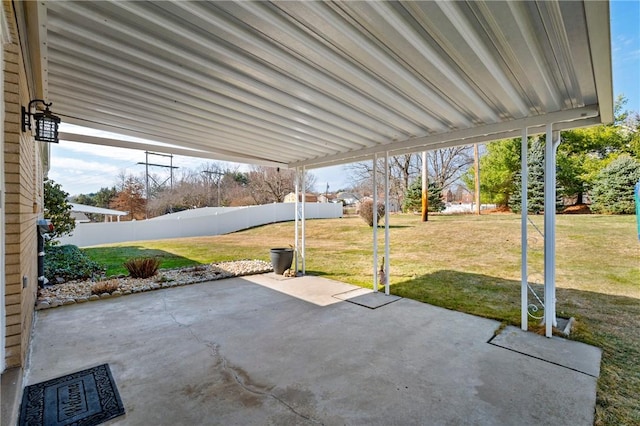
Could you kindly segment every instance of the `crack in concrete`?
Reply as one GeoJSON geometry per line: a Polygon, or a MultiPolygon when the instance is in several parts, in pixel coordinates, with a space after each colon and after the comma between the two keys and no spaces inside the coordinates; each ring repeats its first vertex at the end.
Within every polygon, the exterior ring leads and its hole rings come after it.
{"type": "Polygon", "coordinates": [[[263,392],[252,388],[248,385],[243,382],[240,376],[234,368],[228,365],[227,361],[224,357],[220,356],[222,363],[224,369],[229,370],[237,383],[241,387],[248,392],[258,395],[270,397],[274,399],[289,409],[293,413],[298,416],[312,423],[322,425],[323,423],[316,420],[298,411],[284,400],[276,395],[272,393],[268,392],[263,392]]]}
{"type": "Polygon", "coordinates": [[[312,418],[298,411],[284,400],[273,393],[261,391],[252,387],[244,382],[235,368],[230,365],[225,357],[221,355],[218,344],[201,339],[191,328],[188,324],[181,323],[167,307],[166,294],[162,297],[165,313],[169,315],[175,324],[182,328],[186,328],[189,333],[199,344],[203,345],[209,349],[214,359],[219,362],[223,369],[231,374],[237,384],[244,390],[255,395],[269,397],[275,400],[285,407],[291,412],[297,416],[311,423],[316,424],[323,425],[323,423],[312,418]]]}

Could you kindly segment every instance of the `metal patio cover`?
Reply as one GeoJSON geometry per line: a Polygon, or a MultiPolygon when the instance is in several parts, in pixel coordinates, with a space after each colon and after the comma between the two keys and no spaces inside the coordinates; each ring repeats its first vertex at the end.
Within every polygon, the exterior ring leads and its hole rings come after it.
{"type": "Polygon", "coordinates": [[[609,13],[609,2],[588,1],[332,2],[239,2],[39,1],[26,3],[23,18],[28,30],[31,72],[40,96],[53,103],[52,111],[66,122],[171,144],[178,148],[162,148],[163,152],[185,153],[184,149],[198,150],[193,155],[248,163],[311,168],[371,158],[374,153],[396,154],[519,136],[523,127],[530,127],[529,133],[542,132],[546,123],[556,123],[553,130],[611,122],[613,113],[609,13]]]}

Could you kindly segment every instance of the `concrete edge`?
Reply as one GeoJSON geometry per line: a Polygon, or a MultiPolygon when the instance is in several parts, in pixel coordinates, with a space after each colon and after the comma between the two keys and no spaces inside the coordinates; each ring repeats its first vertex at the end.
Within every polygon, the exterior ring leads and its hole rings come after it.
{"type": "Polygon", "coordinates": [[[13,426],[17,424],[18,420],[23,387],[24,373],[23,369],[18,367],[8,369],[1,375],[0,382],[0,405],[1,409],[0,416],[0,426],[13,426]]]}

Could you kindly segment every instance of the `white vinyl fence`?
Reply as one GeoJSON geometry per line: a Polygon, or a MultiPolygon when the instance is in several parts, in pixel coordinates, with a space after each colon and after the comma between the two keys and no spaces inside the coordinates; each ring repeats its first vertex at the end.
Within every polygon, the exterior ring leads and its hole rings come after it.
{"type": "MultiPolygon", "coordinates": [[[[71,244],[81,247],[112,243],[185,237],[220,235],[266,224],[294,220],[295,210],[295,203],[273,203],[275,204],[241,207],[230,207],[204,208],[184,211],[146,220],[122,222],[98,223],[78,223],[72,235],[59,238],[60,244],[71,244]]],[[[305,215],[307,219],[334,218],[342,217],[342,203],[305,203],[305,215]]]]}

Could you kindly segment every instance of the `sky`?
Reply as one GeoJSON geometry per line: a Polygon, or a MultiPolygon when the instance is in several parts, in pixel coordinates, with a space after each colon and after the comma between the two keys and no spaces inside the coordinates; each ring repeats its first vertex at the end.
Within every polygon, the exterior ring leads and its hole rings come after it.
{"type": "MultiPolygon", "coordinates": [[[[51,166],[48,177],[61,185],[63,189],[71,195],[95,193],[101,188],[115,186],[118,175],[124,174],[142,175],[146,166],[137,164],[145,161],[145,152],[141,151],[93,145],[74,142],[62,141],[58,144],[51,144],[51,166]]],[[[617,0],[610,3],[613,82],[614,98],[623,93],[628,100],[625,109],[640,112],[640,0],[617,0]]],[[[349,173],[345,166],[334,166],[310,171],[316,178],[316,190],[323,193],[328,184],[330,192],[350,187],[349,173]]],[[[212,163],[212,160],[181,156],[173,156],[173,165],[179,167],[175,172],[178,177],[183,170],[200,168],[204,164],[212,163]]],[[[223,168],[239,168],[243,171],[248,170],[250,166],[219,162],[223,168]]],[[[150,156],[149,162],[170,165],[167,158],[150,156]]],[[[150,172],[162,174],[165,169],[152,167],[150,172]]]]}

